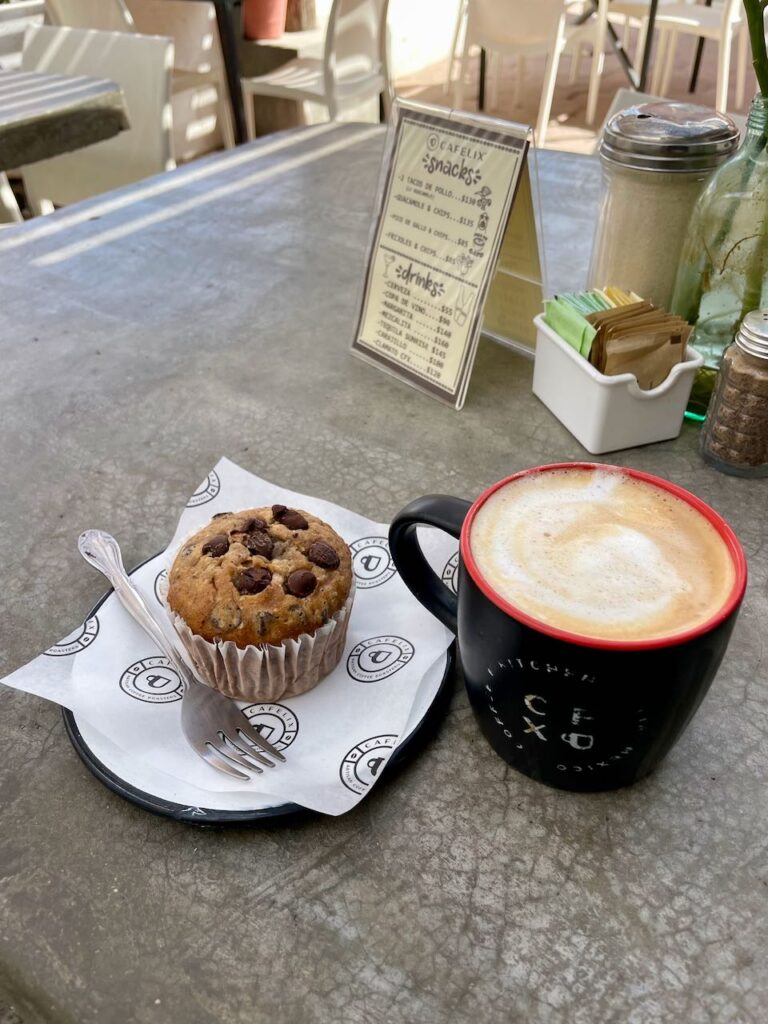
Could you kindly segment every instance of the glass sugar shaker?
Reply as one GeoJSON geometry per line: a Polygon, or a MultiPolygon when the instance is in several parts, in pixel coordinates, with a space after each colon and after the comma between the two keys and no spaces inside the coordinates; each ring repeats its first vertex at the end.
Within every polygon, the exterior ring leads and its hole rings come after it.
{"type": "Polygon", "coordinates": [[[680,255],[687,233],[690,217],[698,198],[717,167],[736,149],[740,132],[729,118],[712,110],[688,104],[666,101],[632,106],[612,116],[605,128],[600,147],[603,187],[589,275],[589,287],[601,288],[611,284],[633,292],[667,310],[670,306],[680,255]]]}
{"type": "Polygon", "coordinates": [[[750,312],[744,319],[734,341],[725,352],[700,440],[704,461],[725,473],[745,477],[768,477],[768,310],[750,312]]]}

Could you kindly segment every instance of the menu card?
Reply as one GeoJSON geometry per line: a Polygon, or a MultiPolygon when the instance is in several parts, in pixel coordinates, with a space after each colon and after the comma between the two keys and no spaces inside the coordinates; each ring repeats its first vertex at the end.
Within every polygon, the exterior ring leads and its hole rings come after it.
{"type": "Polygon", "coordinates": [[[481,328],[484,304],[495,270],[528,151],[530,129],[496,119],[401,101],[396,104],[393,141],[386,158],[380,208],[369,255],[365,291],[353,351],[421,390],[461,408],[464,401],[481,328]]]}

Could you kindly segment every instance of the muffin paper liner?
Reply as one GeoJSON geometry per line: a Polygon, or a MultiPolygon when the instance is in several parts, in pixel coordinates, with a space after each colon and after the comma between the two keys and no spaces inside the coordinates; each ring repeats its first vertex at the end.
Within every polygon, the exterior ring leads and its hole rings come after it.
{"type": "Polygon", "coordinates": [[[232,641],[209,641],[193,633],[182,617],[174,613],[167,604],[167,595],[163,594],[166,610],[200,680],[230,697],[244,701],[271,701],[297,696],[312,689],[337,666],[343,654],[355,593],[354,581],[346,603],[331,619],[312,634],[303,634],[298,638],[285,641],[282,645],[251,645],[242,649],[232,641]]]}

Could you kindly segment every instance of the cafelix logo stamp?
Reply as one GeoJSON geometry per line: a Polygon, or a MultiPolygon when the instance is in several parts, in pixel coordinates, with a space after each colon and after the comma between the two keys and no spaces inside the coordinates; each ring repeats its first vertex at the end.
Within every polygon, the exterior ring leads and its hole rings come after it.
{"type": "Polygon", "coordinates": [[[385,734],[370,738],[360,742],[350,749],[343,759],[340,768],[340,778],[344,786],[357,795],[362,795],[376,780],[397,743],[397,735],[385,734]]]}
{"type": "Polygon", "coordinates": [[[349,675],[358,682],[373,683],[392,676],[410,662],[414,655],[414,646],[409,640],[396,636],[378,636],[361,641],[351,651],[347,660],[347,670],[349,675]]]}
{"type": "Polygon", "coordinates": [[[211,471],[208,475],[206,479],[190,498],[185,506],[188,508],[194,508],[212,501],[219,493],[221,489],[221,484],[218,475],[215,471],[211,471]]]}
{"type": "MultiPolygon", "coordinates": [[[[609,767],[633,753],[635,749],[631,743],[613,741],[606,733],[608,728],[616,728],[612,713],[601,707],[588,691],[596,682],[595,676],[555,663],[518,657],[500,661],[487,669],[489,679],[484,688],[484,694],[492,719],[505,738],[521,751],[544,744],[554,747],[558,758],[557,770],[562,772],[593,773],[609,767]],[[559,690],[557,701],[556,726],[553,722],[551,684],[560,680],[567,681],[568,690],[573,695],[564,715],[559,690]],[[576,754],[587,755],[579,760],[573,760],[576,754]]],[[[645,729],[647,721],[643,707],[637,707],[618,725],[625,739],[633,735],[639,736],[645,729]]]]}
{"type": "Polygon", "coordinates": [[[165,593],[168,574],[168,569],[162,569],[157,575],[154,581],[153,588],[155,597],[159,604],[163,605],[163,594],[165,593]]]}
{"type": "Polygon", "coordinates": [[[357,584],[361,589],[367,589],[379,586],[387,582],[396,572],[390,553],[387,538],[374,536],[361,538],[351,544],[352,562],[357,584]]]}
{"type": "Polygon", "coordinates": [[[183,685],[178,673],[163,656],[156,656],[137,661],[126,669],[121,676],[119,685],[122,691],[132,698],[148,703],[159,704],[171,703],[183,699],[183,685]]]}
{"type": "Polygon", "coordinates": [[[284,705],[271,703],[256,703],[243,708],[243,713],[262,737],[279,750],[284,750],[294,742],[299,732],[299,720],[293,711],[284,705]]]}
{"type": "Polygon", "coordinates": [[[86,649],[96,638],[99,632],[99,621],[96,615],[90,617],[80,626],[44,652],[47,656],[54,657],[70,656],[86,649]]]}
{"type": "Polygon", "coordinates": [[[457,551],[447,562],[443,569],[441,576],[442,582],[456,595],[458,586],[458,576],[459,552],[457,551]]]}

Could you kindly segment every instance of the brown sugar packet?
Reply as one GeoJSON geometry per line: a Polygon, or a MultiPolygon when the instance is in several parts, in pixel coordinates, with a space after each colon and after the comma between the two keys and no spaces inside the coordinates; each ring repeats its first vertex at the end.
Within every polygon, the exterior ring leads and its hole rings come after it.
{"type": "Polygon", "coordinates": [[[641,313],[652,311],[656,309],[650,302],[640,301],[629,305],[619,306],[610,309],[602,310],[588,314],[586,318],[591,324],[599,329],[602,324],[635,316],[641,313]]]}
{"type": "Polygon", "coordinates": [[[655,307],[651,303],[639,302],[608,310],[600,311],[587,316],[587,320],[595,327],[597,332],[592,344],[589,361],[599,372],[603,372],[603,368],[605,361],[605,349],[606,333],[610,327],[615,327],[626,322],[630,322],[637,316],[655,311],[655,307]]]}
{"type": "Polygon", "coordinates": [[[630,373],[636,377],[639,387],[643,390],[649,390],[657,386],[667,377],[671,369],[680,360],[675,350],[679,351],[681,347],[679,342],[675,346],[667,335],[663,332],[658,335],[638,334],[607,340],[606,355],[603,372],[608,376],[630,373]]]}
{"type": "Polygon", "coordinates": [[[590,354],[590,361],[598,371],[608,375],[631,372],[635,375],[641,388],[647,390],[657,386],[667,377],[673,366],[684,359],[685,347],[691,328],[686,322],[656,307],[648,302],[642,301],[592,314],[586,318],[597,329],[590,354]]]}
{"type": "Polygon", "coordinates": [[[650,332],[660,330],[671,336],[681,335],[686,329],[691,330],[686,322],[677,317],[659,310],[638,315],[630,321],[606,325],[607,337],[617,337],[624,333],[636,333],[644,329],[650,332]]]}
{"type": "Polygon", "coordinates": [[[623,325],[611,333],[606,340],[603,372],[607,375],[629,372],[635,374],[640,389],[649,390],[658,386],[667,378],[673,367],[684,359],[686,343],[691,329],[688,324],[678,318],[666,314],[660,318],[640,318],[646,322],[633,325],[623,325]]]}
{"type": "Polygon", "coordinates": [[[655,311],[655,307],[649,303],[641,302],[589,314],[586,318],[596,329],[598,336],[612,326],[616,326],[627,321],[631,321],[636,317],[655,311]]]}

